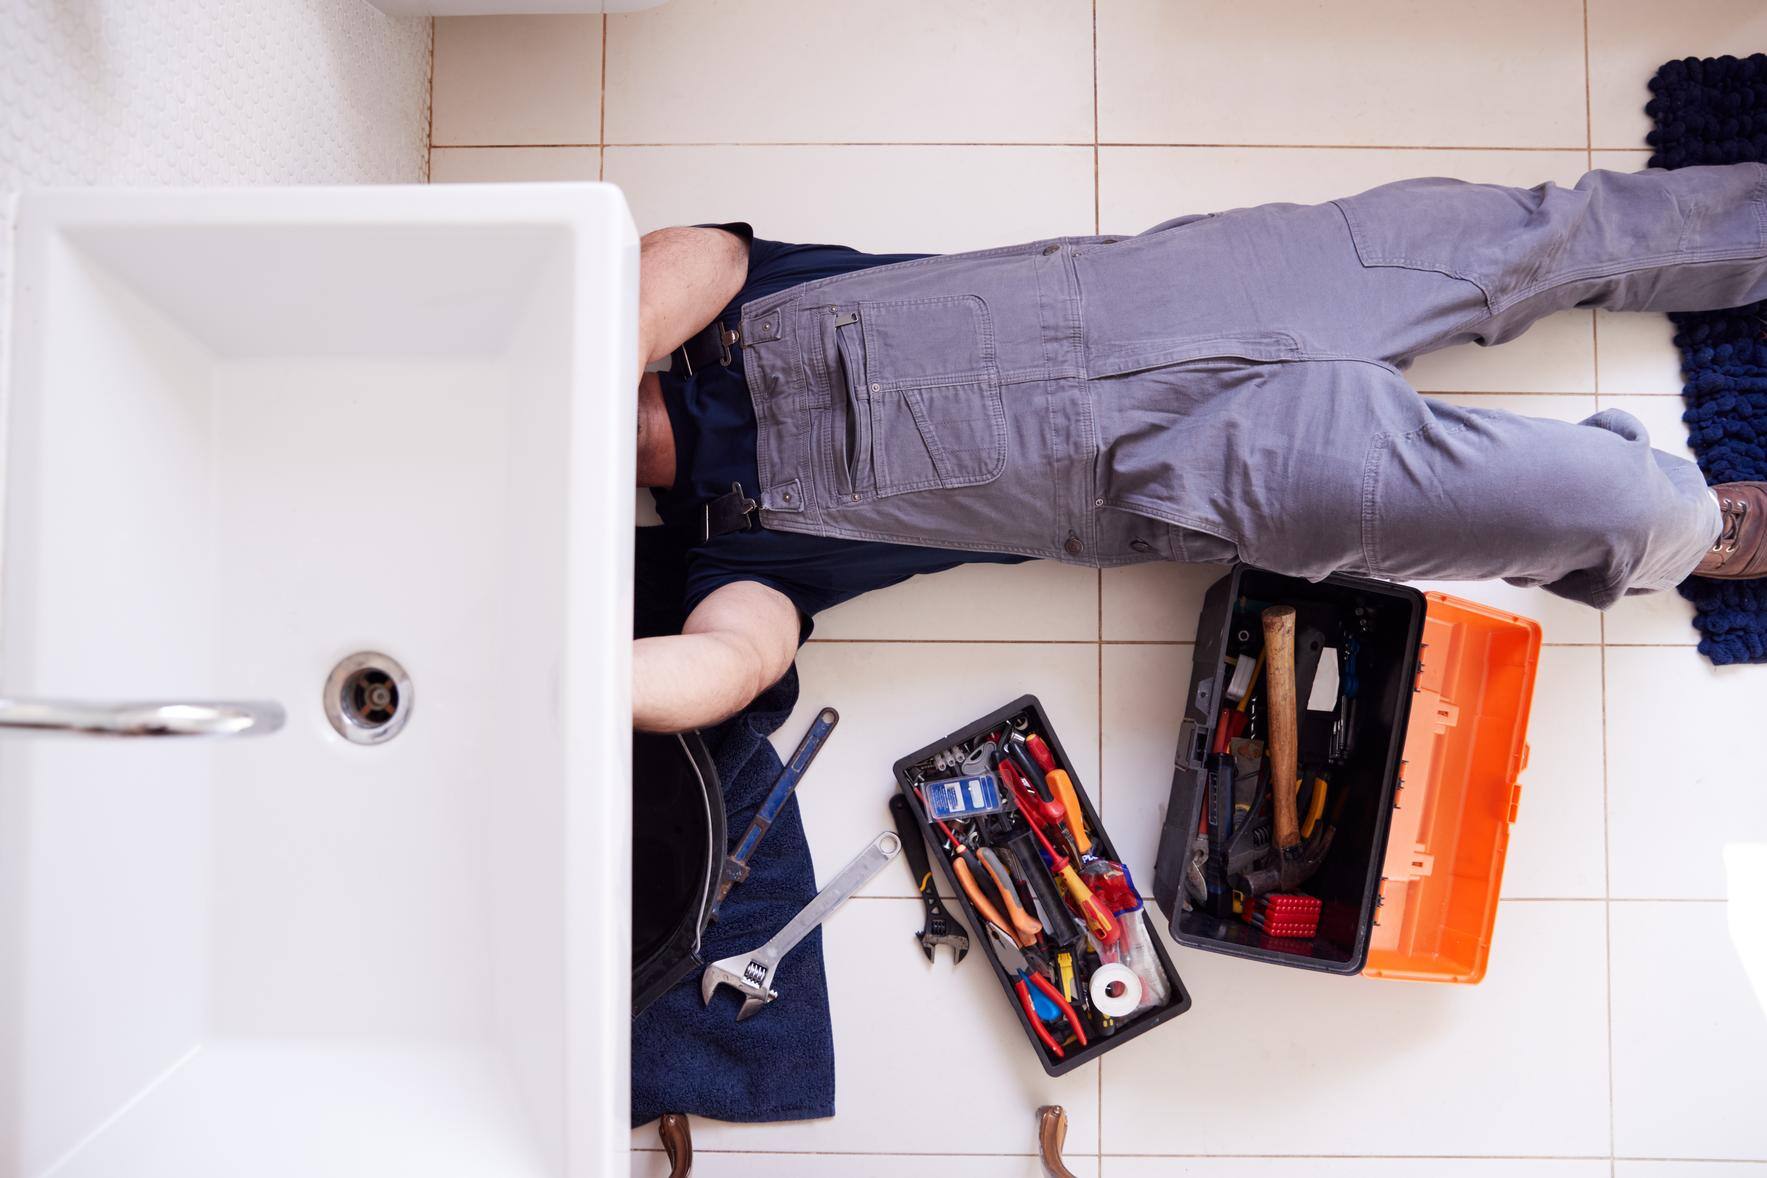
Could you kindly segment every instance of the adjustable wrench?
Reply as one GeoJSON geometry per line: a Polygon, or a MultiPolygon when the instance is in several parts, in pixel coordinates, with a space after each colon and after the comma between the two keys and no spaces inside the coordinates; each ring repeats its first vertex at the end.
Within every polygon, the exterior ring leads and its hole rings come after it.
{"type": "Polygon", "coordinates": [[[709,1005],[718,985],[728,984],[745,995],[737,1021],[748,1018],[779,995],[770,986],[780,960],[893,859],[901,849],[902,839],[894,832],[884,832],[837,874],[824,889],[765,944],[750,952],[731,956],[706,966],[701,982],[702,1002],[709,1005]]]}
{"type": "Polygon", "coordinates": [[[904,847],[925,911],[924,927],[917,935],[917,940],[929,962],[934,960],[936,946],[943,944],[951,946],[955,962],[961,962],[969,948],[969,938],[962,925],[947,912],[937,894],[925,848],[924,835],[906,799],[899,793],[891,795],[888,804],[904,847]]]}

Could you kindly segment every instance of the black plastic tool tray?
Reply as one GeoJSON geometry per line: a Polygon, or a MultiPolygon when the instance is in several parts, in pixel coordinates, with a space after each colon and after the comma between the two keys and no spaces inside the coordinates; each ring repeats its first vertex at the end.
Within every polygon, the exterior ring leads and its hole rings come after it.
{"type": "Polygon", "coordinates": [[[1000,728],[1009,717],[1025,711],[1033,715],[1033,729],[1047,742],[1059,766],[1067,771],[1100,854],[1122,862],[1050,720],[1035,695],[1026,695],[895,762],[893,775],[932,846],[931,859],[938,863],[952,897],[961,908],[972,945],[978,944],[992,967],[996,979],[1047,1074],[1060,1076],[1188,1011],[1192,999],[1174,967],[1157,932],[1149,902],[1153,898],[1143,889],[1141,918],[1172,992],[1167,1006],[1146,1012],[1130,1021],[1109,1038],[1092,1038],[1086,1047],[1068,1051],[1064,1059],[1053,1059],[1038,1038],[1014,991],[1013,980],[1001,966],[991,938],[984,932],[984,923],[956,881],[946,855],[939,850],[944,838],[929,823],[908,777],[909,769],[944,749],[1000,728]]]}
{"type": "MultiPolygon", "coordinates": [[[[1170,795],[1152,890],[1178,944],[1249,959],[1339,974],[1361,973],[1367,960],[1421,644],[1426,605],[1423,594],[1407,586],[1339,574],[1316,583],[1239,565],[1206,591],[1170,795]],[[1303,629],[1314,615],[1360,605],[1375,612],[1381,623],[1378,642],[1372,642],[1366,675],[1373,698],[1361,708],[1356,748],[1337,788],[1354,790],[1332,846],[1315,877],[1300,890],[1323,900],[1318,936],[1306,941],[1271,938],[1238,917],[1222,917],[1186,907],[1183,877],[1208,794],[1206,754],[1213,740],[1228,678],[1225,661],[1233,635],[1234,606],[1240,598],[1294,605],[1303,629]]],[[[1311,681],[1296,683],[1304,727],[1311,681]]]]}

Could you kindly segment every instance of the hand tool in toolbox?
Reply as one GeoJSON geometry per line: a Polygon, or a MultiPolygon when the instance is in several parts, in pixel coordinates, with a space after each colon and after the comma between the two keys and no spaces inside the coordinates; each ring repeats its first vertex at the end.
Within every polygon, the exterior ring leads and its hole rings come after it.
{"type": "Polygon", "coordinates": [[[1014,990],[1037,1035],[1048,1049],[1059,1059],[1065,1057],[1065,1048],[1049,1029],[1052,1024],[1059,1027],[1064,1020],[1080,1047],[1086,1047],[1087,1041],[1084,1026],[1065,997],[1044,975],[1041,969],[1033,969],[1024,951],[997,929],[990,927],[989,933],[994,942],[996,955],[1003,970],[1014,978],[1014,990]]]}
{"type": "Polygon", "coordinates": [[[782,958],[889,863],[901,849],[902,841],[894,832],[883,832],[842,870],[768,942],[748,953],[730,956],[707,966],[701,980],[702,1002],[709,1005],[719,985],[729,985],[745,996],[737,1020],[747,1019],[779,996],[772,988],[773,976],[782,958]]]}
{"type": "Polygon", "coordinates": [[[1154,892],[1179,943],[1255,959],[1339,973],[1476,983],[1484,973],[1519,772],[1526,762],[1525,726],[1541,642],[1536,623],[1481,605],[1358,577],[1333,576],[1314,583],[1240,565],[1208,591],[1202,612],[1171,797],[1157,859],[1154,892]]]}
{"type": "Polygon", "coordinates": [[[725,857],[711,918],[716,919],[717,909],[733,886],[747,878],[749,861],[758,845],[801,780],[840,718],[837,709],[826,707],[819,711],[739,842],[736,850],[725,857]]]}
{"type": "Polygon", "coordinates": [[[929,963],[934,960],[936,947],[941,944],[951,946],[955,963],[961,963],[969,949],[969,938],[961,924],[947,912],[938,896],[927,857],[924,834],[914,818],[907,799],[898,793],[890,797],[889,807],[924,908],[923,927],[916,937],[929,963]]]}
{"type": "Polygon", "coordinates": [[[1035,699],[1027,697],[895,766],[903,801],[939,850],[991,958],[1047,1071],[1059,1075],[1117,1043],[1188,1009],[1189,998],[1145,923],[1131,936],[1125,924],[1149,919],[1127,871],[1116,859],[1035,699]],[[949,821],[927,806],[926,784],[955,768],[996,776],[1009,808],[949,821]],[[1104,970],[1107,1011],[1097,1008],[1092,981],[1104,970]]]}

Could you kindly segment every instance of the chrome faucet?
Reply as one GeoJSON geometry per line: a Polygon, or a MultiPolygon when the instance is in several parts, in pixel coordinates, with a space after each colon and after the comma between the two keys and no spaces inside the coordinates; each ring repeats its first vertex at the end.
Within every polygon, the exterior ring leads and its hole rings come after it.
{"type": "Polygon", "coordinates": [[[110,702],[0,698],[0,734],[10,731],[60,733],[124,737],[208,737],[265,735],[283,728],[286,716],[281,704],[271,701],[213,702],[110,702]]]}

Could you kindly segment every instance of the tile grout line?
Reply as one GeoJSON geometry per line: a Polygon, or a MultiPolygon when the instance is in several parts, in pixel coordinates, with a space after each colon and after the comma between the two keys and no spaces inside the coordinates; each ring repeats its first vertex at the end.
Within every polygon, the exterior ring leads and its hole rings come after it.
{"type": "MultiPolygon", "coordinates": [[[[1589,0],[1583,0],[1583,27],[1585,82],[1586,136],[1586,171],[1593,171],[1592,94],[1591,54],[1589,32],[1589,0]]],[[[1601,390],[1599,347],[1598,309],[1591,308],[1592,357],[1592,378],[1598,397],[1601,390]]],[[[1597,408],[1601,408],[1598,399],[1597,408]]]]}
{"type": "Polygon", "coordinates": [[[600,95],[597,150],[598,158],[597,180],[605,183],[607,76],[609,20],[604,3],[601,18],[600,73],[600,95]]]}
{"type": "Polygon", "coordinates": [[[431,183],[433,174],[435,86],[435,59],[437,18],[433,16],[429,20],[430,34],[430,46],[428,68],[426,111],[426,143],[424,151],[423,172],[424,183],[431,183]]]}
{"type": "MultiPolygon", "coordinates": [[[[633,148],[717,147],[959,147],[1042,148],[1138,148],[1167,149],[1413,151],[1504,153],[1508,152],[1565,153],[1590,151],[1587,147],[1563,146],[1542,147],[1500,146],[1231,143],[1153,143],[1053,140],[990,141],[980,140],[697,140],[689,141],[635,141],[607,142],[606,146],[633,148]]],[[[514,143],[436,144],[448,148],[545,147],[593,147],[597,143],[514,143]]],[[[1638,154],[1641,149],[1599,148],[1593,150],[1638,154]]]]}

